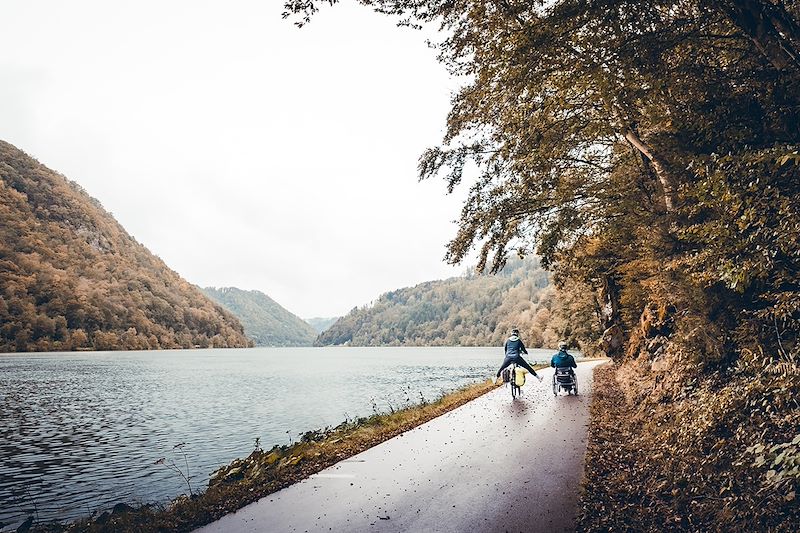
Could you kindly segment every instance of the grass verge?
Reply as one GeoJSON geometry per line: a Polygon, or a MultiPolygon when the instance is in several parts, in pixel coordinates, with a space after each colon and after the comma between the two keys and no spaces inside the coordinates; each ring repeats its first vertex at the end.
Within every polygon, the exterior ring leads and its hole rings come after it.
{"type": "Polygon", "coordinates": [[[84,519],[68,524],[54,523],[38,524],[30,531],[41,532],[177,532],[189,531],[218,519],[227,514],[378,444],[392,438],[464,404],[496,388],[492,382],[488,381],[467,386],[445,395],[435,401],[401,409],[391,413],[374,415],[343,423],[335,428],[308,432],[296,443],[284,446],[276,446],[269,450],[256,449],[248,457],[234,461],[213,474],[206,490],[192,498],[182,496],[163,506],[147,505],[136,508],[121,506],[117,512],[104,513],[97,517],[84,519]]]}

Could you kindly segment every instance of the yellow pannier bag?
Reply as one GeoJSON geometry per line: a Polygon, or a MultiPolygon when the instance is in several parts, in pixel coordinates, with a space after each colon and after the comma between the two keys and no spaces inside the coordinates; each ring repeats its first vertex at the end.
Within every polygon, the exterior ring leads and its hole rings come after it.
{"type": "Polygon", "coordinates": [[[515,369],[514,382],[516,386],[521,387],[525,384],[525,376],[528,372],[524,369],[519,367],[515,369]]]}

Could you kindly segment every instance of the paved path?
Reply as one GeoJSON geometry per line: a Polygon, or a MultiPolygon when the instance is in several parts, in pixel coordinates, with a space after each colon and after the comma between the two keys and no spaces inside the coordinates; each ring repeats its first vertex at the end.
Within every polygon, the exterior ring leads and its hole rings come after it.
{"type": "Polygon", "coordinates": [[[522,397],[513,401],[507,387],[500,388],[461,407],[239,510],[199,530],[203,533],[286,532],[550,532],[573,531],[585,451],[592,372],[598,361],[578,364],[580,396],[552,396],[551,369],[541,371],[545,381],[528,380],[522,397]]]}

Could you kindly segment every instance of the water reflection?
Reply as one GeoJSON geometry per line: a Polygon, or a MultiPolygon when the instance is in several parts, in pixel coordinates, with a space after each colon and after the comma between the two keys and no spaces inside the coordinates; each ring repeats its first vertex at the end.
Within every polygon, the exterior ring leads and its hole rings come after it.
{"type": "MultiPolygon", "coordinates": [[[[499,348],[264,348],[245,350],[200,350],[184,351],[2,355],[0,361],[0,522],[15,524],[37,510],[40,520],[76,518],[121,502],[164,502],[187,490],[181,477],[154,462],[160,457],[171,457],[173,446],[184,441],[193,487],[204,487],[212,470],[250,452],[257,437],[264,447],[292,442],[306,431],[336,425],[341,421],[420,402],[423,396],[427,401],[466,383],[490,377],[503,358],[499,348]]],[[[532,353],[531,360],[549,358],[549,352],[532,353]]],[[[175,456],[176,463],[183,464],[183,456],[175,456]]]]}

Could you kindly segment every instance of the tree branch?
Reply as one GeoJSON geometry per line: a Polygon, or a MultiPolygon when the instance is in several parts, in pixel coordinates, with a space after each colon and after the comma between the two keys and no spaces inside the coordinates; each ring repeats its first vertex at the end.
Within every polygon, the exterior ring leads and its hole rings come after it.
{"type": "Polygon", "coordinates": [[[636,133],[633,129],[628,129],[624,136],[626,140],[644,156],[645,156],[650,163],[663,190],[665,208],[668,213],[674,211],[676,202],[676,192],[677,188],[673,177],[670,173],[667,168],[666,162],[654,153],[651,149],[636,133]]]}

